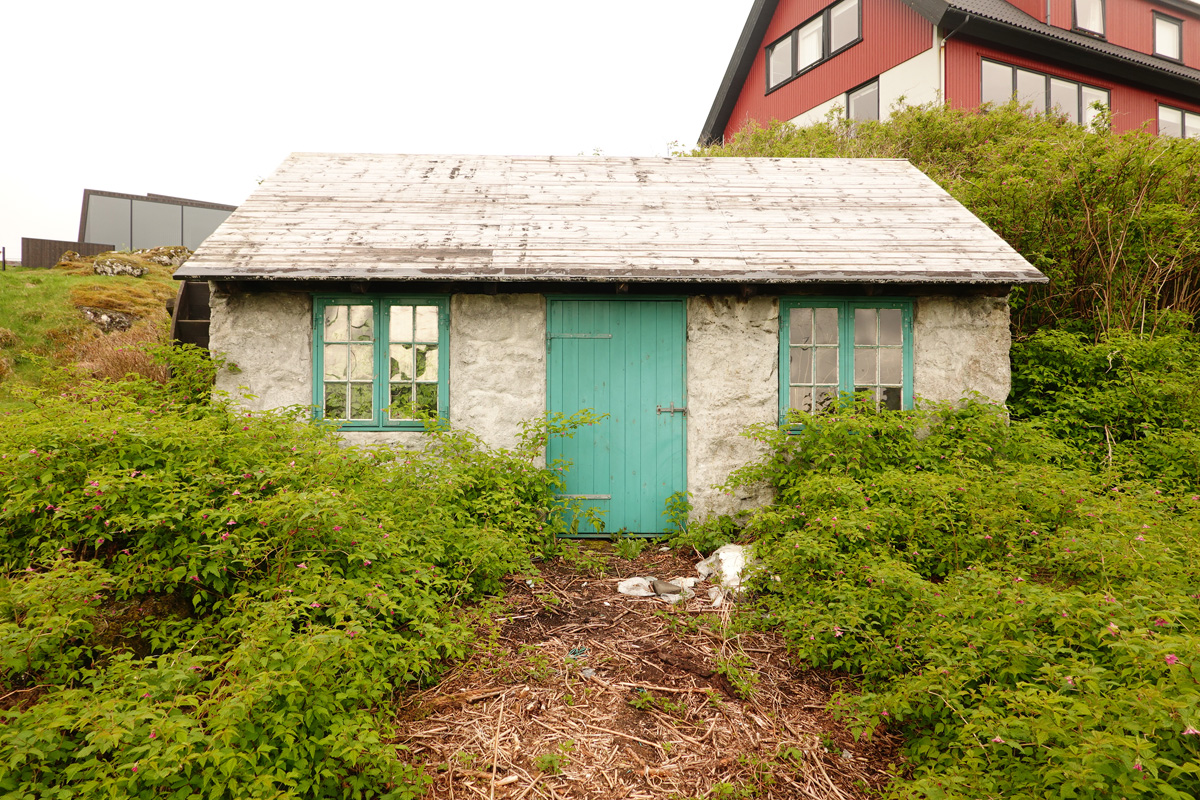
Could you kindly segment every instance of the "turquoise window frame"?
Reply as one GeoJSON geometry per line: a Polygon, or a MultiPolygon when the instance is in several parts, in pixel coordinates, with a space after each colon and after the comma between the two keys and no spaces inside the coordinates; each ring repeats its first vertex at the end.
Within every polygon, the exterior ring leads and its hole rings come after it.
{"type": "Polygon", "coordinates": [[[841,397],[849,397],[854,395],[854,309],[899,309],[902,313],[902,359],[901,404],[903,409],[911,409],[913,405],[913,300],[905,298],[803,297],[805,298],[780,298],[779,375],[779,425],[787,425],[790,408],[790,324],[791,310],[797,308],[835,308],[838,313],[838,390],[841,397]]]}
{"type": "Polygon", "coordinates": [[[324,325],[325,309],[330,306],[343,305],[371,306],[375,336],[374,343],[373,418],[369,420],[338,421],[340,430],[379,431],[423,431],[427,425],[423,420],[390,420],[387,413],[390,402],[390,367],[389,352],[390,308],[395,305],[412,305],[435,306],[438,310],[438,341],[437,417],[442,420],[449,420],[449,297],[442,295],[341,295],[313,295],[312,330],[313,374],[312,379],[312,407],[315,420],[324,418],[324,325]]]}

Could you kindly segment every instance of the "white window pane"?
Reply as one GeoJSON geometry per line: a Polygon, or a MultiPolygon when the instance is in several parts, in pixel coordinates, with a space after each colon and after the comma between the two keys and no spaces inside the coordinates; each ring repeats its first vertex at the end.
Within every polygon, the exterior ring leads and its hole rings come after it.
{"type": "Polygon", "coordinates": [[[808,347],[791,348],[789,359],[789,383],[794,384],[811,384],[813,372],[812,366],[813,350],[808,347]]]}
{"type": "Polygon", "coordinates": [[[1043,113],[1046,109],[1046,77],[1039,73],[1017,69],[1017,100],[1023,104],[1030,104],[1034,113],[1043,113]]]}
{"type": "Polygon", "coordinates": [[[815,322],[814,340],[816,344],[838,344],[838,312],[836,308],[819,308],[814,310],[815,322]]]}
{"type": "Polygon", "coordinates": [[[1158,132],[1160,136],[1167,136],[1177,138],[1183,137],[1183,115],[1180,110],[1163,106],[1159,106],[1158,113],[1158,132]]]}
{"type": "Polygon", "coordinates": [[[900,410],[902,406],[902,390],[898,387],[892,388],[885,388],[881,390],[882,396],[882,406],[889,410],[900,410]]]}
{"type": "Polygon", "coordinates": [[[883,385],[902,385],[902,352],[900,348],[893,349],[879,349],[878,355],[879,365],[879,383],[883,385]]]}
{"type": "Polygon", "coordinates": [[[348,362],[347,345],[341,344],[325,344],[323,353],[324,375],[325,380],[345,380],[347,376],[347,368],[348,362]]]}
{"type": "Polygon", "coordinates": [[[1182,24],[1177,21],[1155,16],[1154,33],[1154,53],[1158,55],[1177,60],[1181,59],[1182,24]]]}
{"type": "Polygon", "coordinates": [[[434,306],[417,306],[415,310],[415,332],[414,341],[423,342],[436,342],[438,338],[438,308],[434,306]]]}
{"type": "Polygon", "coordinates": [[[768,83],[770,87],[775,87],[792,76],[792,59],[793,39],[790,35],[771,47],[767,57],[768,75],[768,83]]]}
{"type": "Polygon", "coordinates": [[[877,121],[879,117],[879,91],[878,82],[876,81],[850,93],[848,97],[848,119],[862,121],[877,121]]]}
{"type": "Polygon", "coordinates": [[[1103,0],[1075,0],[1075,21],[1078,28],[1103,35],[1105,33],[1103,0]]]}
{"type": "Polygon", "coordinates": [[[396,342],[411,342],[413,327],[413,306],[406,306],[392,305],[389,311],[389,341],[396,342]]]}
{"type": "Polygon", "coordinates": [[[903,315],[901,309],[879,309],[879,345],[902,345],[902,323],[903,315]]]}
{"type": "Polygon", "coordinates": [[[436,345],[417,345],[415,349],[416,373],[418,381],[438,381],[438,349],[436,345]]]}
{"type": "Polygon", "coordinates": [[[838,351],[834,348],[818,348],[815,352],[815,383],[837,385],[839,380],[838,371],[838,351]]]}
{"type": "Polygon", "coordinates": [[[324,341],[347,341],[349,337],[348,318],[348,306],[327,306],[325,310],[324,323],[324,341]]]}
{"type": "Polygon", "coordinates": [[[1200,138],[1200,114],[1192,113],[1185,113],[1185,120],[1184,137],[1195,139],[1200,138]]]}
{"type": "Polygon", "coordinates": [[[860,347],[854,350],[854,380],[857,387],[865,387],[877,385],[876,372],[876,356],[877,352],[874,348],[860,347]]]}
{"type": "Polygon", "coordinates": [[[792,308],[789,313],[789,336],[791,345],[812,343],[812,308],[792,308]]]}
{"type": "Polygon", "coordinates": [[[812,392],[811,388],[805,387],[794,387],[790,389],[789,398],[789,408],[809,413],[812,411],[812,392]]]}
{"type": "Polygon", "coordinates": [[[350,345],[349,374],[350,380],[371,380],[374,376],[374,346],[370,344],[360,345],[350,345]]]}
{"type": "Polygon", "coordinates": [[[413,355],[413,349],[412,345],[396,344],[391,344],[389,349],[390,373],[388,377],[392,380],[411,380],[414,374],[413,355]]]}
{"type": "Polygon", "coordinates": [[[982,61],[982,87],[981,102],[1001,105],[1010,102],[1013,98],[1013,67],[989,61],[982,61]]]}
{"type": "Polygon", "coordinates": [[[838,395],[837,386],[822,386],[815,389],[815,412],[823,411],[831,407],[838,395]]]}
{"type": "Polygon", "coordinates": [[[1098,89],[1093,87],[1083,86],[1081,92],[1083,111],[1083,123],[1090,126],[1100,112],[1094,105],[1098,104],[1101,109],[1107,109],[1109,105],[1109,94],[1107,90],[1098,89]]]}
{"type": "Polygon", "coordinates": [[[1071,122],[1079,123],[1079,113],[1080,87],[1076,83],[1051,77],[1050,82],[1050,96],[1051,106],[1057,113],[1065,115],[1071,122]]]}
{"type": "Polygon", "coordinates": [[[871,308],[859,308],[854,311],[855,315],[854,332],[854,341],[856,345],[873,345],[877,343],[876,328],[876,310],[871,308]]]}
{"type": "Polygon", "coordinates": [[[372,341],[374,337],[373,332],[373,306],[350,306],[349,317],[350,338],[354,341],[372,341]]]}
{"type": "Polygon", "coordinates": [[[831,52],[838,50],[859,38],[859,0],[844,0],[832,8],[830,12],[830,44],[831,52]]]}
{"type": "Polygon", "coordinates": [[[823,17],[818,17],[798,31],[797,36],[798,44],[797,71],[801,71],[823,59],[823,17]]]}

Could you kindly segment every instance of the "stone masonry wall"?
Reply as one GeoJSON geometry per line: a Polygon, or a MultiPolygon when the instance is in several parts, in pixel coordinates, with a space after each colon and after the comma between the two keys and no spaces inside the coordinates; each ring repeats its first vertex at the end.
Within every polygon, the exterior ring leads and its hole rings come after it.
{"type": "Polygon", "coordinates": [[[1010,389],[1010,346],[1009,309],[1006,297],[966,297],[928,296],[919,298],[914,307],[913,355],[914,393],[918,400],[943,401],[958,401],[975,392],[996,403],[1005,403],[1010,389]]]}

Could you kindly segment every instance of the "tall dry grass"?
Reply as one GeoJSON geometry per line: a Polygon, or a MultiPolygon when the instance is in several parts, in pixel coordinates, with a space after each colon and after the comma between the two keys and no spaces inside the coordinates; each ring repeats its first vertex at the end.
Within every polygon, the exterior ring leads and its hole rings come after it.
{"type": "Polygon", "coordinates": [[[168,368],[154,359],[146,350],[146,345],[167,345],[169,336],[167,328],[160,322],[138,322],[127,331],[116,331],[106,334],[93,330],[86,333],[72,345],[70,355],[75,369],[89,377],[116,380],[132,375],[164,383],[169,379],[168,368]]]}

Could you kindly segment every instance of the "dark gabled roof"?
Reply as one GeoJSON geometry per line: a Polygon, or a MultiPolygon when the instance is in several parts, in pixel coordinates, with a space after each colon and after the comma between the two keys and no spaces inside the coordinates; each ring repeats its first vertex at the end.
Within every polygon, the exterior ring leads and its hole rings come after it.
{"type": "MultiPolygon", "coordinates": [[[[1046,24],[1002,0],[902,0],[931,23],[957,35],[962,35],[1084,70],[1112,76],[1123,83],[1200,102],[1200,71],[1171,61],[1112,44],[1102,39],[1046,24]]],[[[701,145],[720,141],[778,4],[778,0],[756,0],[720,86],[699,139],[701,145]]],[[[1200,6],[1185,0],[1159,0],[1186,13],[1200,17],[1200,6]]]]}

